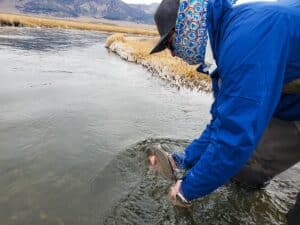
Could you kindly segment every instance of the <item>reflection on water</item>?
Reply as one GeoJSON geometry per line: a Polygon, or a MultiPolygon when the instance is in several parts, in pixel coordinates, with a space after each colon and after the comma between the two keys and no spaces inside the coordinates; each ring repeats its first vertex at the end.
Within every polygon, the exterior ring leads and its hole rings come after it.
{"type": "Polygon", "coordinates": [[[2,28],[0,31],[0,46],[8,46],[12,47],[16,49],[36,51],[58,51],[66,49],[72,47],[83,47],[88,44],[88,43],[83,40],[88,39],[90,43],[93,39],[95,42],[104,41],[105,37],[102,35],[98,36],[91,33],[85,32],[79,32],[75,34],[62,29],[54,32],[50,29],[38,29],[40,28],[33,29],[19,28],[21,29],[11,28],[2,28]]]}
{"type": "Polygon", "coordinates": [[[183,90],[178,91],[150,75],[142,68],[124,61],[106,52],[103,42],[108,35],[96,32],[19,28],[0,28],[0,60],[2,64],[0,78],[0,224],[10,225],[55,224],[89,225],[98,224],[272,224],[285,224],[284,215],[292,204],[300,185],[299,167],[295,167],[274,180],[266,190],[254,193],[246,193],[230,184],[211,195],[200,200],[190,210],[183,210],[171,207],[166,198],[166,194],[169,184],[148,171],[145,160],[145,150],[150,143],[159,142],[173,150],[181,150],[189,143],[178,139],[191,139],[199,135],[209,119],[210,96],[183,90]],[[171,139],[148,139],[157,137],[168,137],[171,139]]]}

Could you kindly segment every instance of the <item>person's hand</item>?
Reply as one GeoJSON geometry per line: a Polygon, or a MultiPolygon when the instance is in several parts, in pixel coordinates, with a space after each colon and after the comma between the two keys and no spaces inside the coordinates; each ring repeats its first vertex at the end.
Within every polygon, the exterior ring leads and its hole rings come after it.
{"type": "Polygon", "coordinates": [[[187,208],[191,206],[191,203],[186,201],[186,200],[179,196],[180,195],[180,191],[182,180],[177,180],[177,182],[173,185],[170,187],[169,194],[169,198],[171,202],[174,206],[177,206],[187,208]]]}

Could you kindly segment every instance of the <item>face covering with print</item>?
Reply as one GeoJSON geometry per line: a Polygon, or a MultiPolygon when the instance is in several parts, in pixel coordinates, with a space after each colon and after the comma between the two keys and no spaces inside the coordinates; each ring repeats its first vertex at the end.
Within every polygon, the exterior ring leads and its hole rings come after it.
{"type": "MultiPolygon", "coordinates": [[[[175,31],[174,52],[176,56],[181,58],[188,63],[192,65],[201,65],[205,66],[204,62],[205,58],[205,53],[208,39],[207,22],[207,12],[208,0],[180,0],[180,4],[176,23],[175,27],[175,31]]],[[[233,4],[237,0],[232,0],[233,4]]]]}

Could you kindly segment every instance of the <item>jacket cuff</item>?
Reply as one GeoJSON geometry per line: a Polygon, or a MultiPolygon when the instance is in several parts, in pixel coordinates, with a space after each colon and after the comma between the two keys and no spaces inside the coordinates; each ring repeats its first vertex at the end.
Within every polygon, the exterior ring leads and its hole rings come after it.
{"type": "Polygon", "coordinates": [[[185,154],[183,153],[174,153],[171,155],[174,160],[176,164],[177,168],[182,169],[186,169],[187,167],[184,162],[185,156],[185,154]]]}
{"type": "Polygon", "coordinates": [[[197,198],[195,197],[192,196],[192,194],[191,196],[187,190],[185,179],[185,176],[182,180],[182,181],[181,185],[180,190],[179,192],[183,195],[186,200],[190,202],[195,199],[197,198]]]}

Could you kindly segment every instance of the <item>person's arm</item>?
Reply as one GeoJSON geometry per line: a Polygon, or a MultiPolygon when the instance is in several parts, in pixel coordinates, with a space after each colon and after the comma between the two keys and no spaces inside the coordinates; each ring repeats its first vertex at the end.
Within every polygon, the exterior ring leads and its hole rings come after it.
{"type": "MultiPolygon", "coordinates": [[[[283,84],[284,74],[288,58],[289,45],[288,44],[288,31],[279,27],[285,23],[280,17],[278,21],[268,21],[268,25],[257,28],[262,30],[255,31],[254,26],[251,34],[244,33],[233,36],[228,39],[224,38],[223,48],[220,54],[219,61],[220,65],[219,70],[222,80],[220,91],[215,100],[215,118],[209,126],[210,132],[210,140],[208,145],[198,162],[191,168],[183,179],[181,187],[181,192],[185,198],[189,201],[208,194],[224,184],[233,176],[237,173],[250,157],[257,145],[275,110],[280,98],[283,84]]],[[[197,148],[194,141],[189,148],[197,148]]]]}

